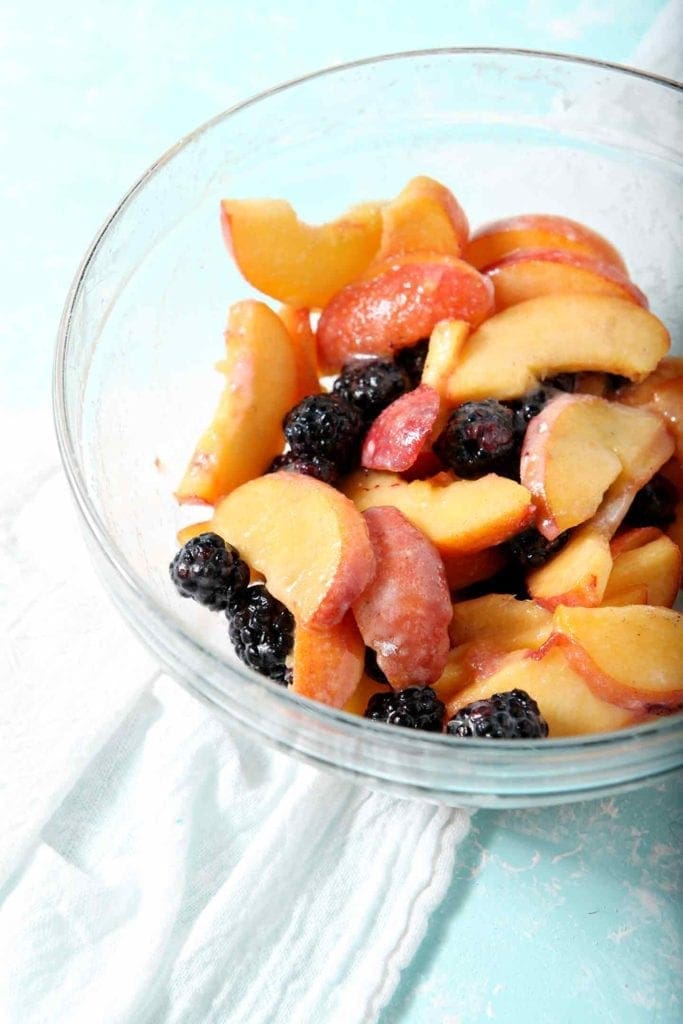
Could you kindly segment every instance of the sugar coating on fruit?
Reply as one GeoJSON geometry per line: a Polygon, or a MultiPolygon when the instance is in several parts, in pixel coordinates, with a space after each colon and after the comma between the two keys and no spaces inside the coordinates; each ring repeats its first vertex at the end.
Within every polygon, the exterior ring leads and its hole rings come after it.
{"type": "Polygon", "coordinates": [[[372,425],[364,440],[361,457],[361,466],[370,469],[404,471],[412,467],[428,441],[439,413],[440,404],[437,392],[432,388],[422,385],[397,399],[380,414],[372,425]]]}
{"type": "Polygon", "coordinates": [[[394,507],[369,508],[364,514],[377,566],[374,578],[353,605],[353,611],[365,644],[376,652],[378,665],[393,686],[400,688],[417,683],[429,683],[438,679],[446,663],[450,644],[448,628],[452,613],[450,597],[442,560],[433,545],[394,507]]]}

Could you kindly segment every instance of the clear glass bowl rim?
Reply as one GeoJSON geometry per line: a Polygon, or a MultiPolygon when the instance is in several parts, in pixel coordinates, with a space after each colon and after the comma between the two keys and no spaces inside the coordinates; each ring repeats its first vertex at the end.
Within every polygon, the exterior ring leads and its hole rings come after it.
{"type": "MultiPolygon", "coordinates": [[[[53,415],[58,445],[66,476],[88,536],[135,601],[142,604],[161,632],[155,633],[172,641],[167,647],[177,647],[178,625],[167,616],[142,578],[136,575],[112,540],[91,499],[79,465],[78,451],[70,428],[66,396],[67,366],[73,309],[93,259],[111,225],[145,185],[177,153],[220,122],[272,96],[321,77],[341,74],[354,68],[386,62],[431,57],[484,56],[554,61],[614,72],[683,93],[683,83],[617,63],[549,51],[492,47],[443,47],[382,54],[324,68],[277,85],[232,106],[197,127],[172,146],[142,174],[107,217],[88,248],[67,295],[59,327],[53,365],[53,415]]],[[[499,759],[502,770],[515,767],[533,769],[534,754],[546,757],[554,751],[563,757],[574,752],[612,752],[619,762],[627,756],[635,738],[653,752],[660,741],[679,739],[683,764],[683,715],[677,714],[614,732],[532,742],[514,741],[459,740],[440,734],[408,734],[300,697],[241,666],[232,668],[196,641],[190,634],[180,629],[182,642],[195,658],[221,671],[246,678],[267,689],[273,705],[297,703],[308,718],[324,721],[347,733],[349,740],[360,733],[373,735],[377,755],[383,748],[395,754],[402,748],[414,751],[416,742],[453,757],[463,744],[484,754],[489,765],[499,759]]],[[[213,684],[201,689],[186,677],[181,682],[219,711],[226,711],[213,684]]],[[[681,764],[664,771],[668,774],[681,764]]],[[[149,639],[148,631],[140,631],[149,639]]]]}

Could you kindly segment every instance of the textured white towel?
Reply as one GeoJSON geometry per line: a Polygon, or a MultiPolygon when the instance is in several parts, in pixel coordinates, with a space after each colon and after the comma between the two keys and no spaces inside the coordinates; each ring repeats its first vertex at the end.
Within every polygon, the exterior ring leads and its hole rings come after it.
{"type": "MultiPolygon", "coordinates": [[[[3,627],[0,797],[3,821],[0,861],[0,1023],[7,1024],[343,1024],[374,1021],[395,988],[401,968],[409,962],[450,879],[456,845],[467,832],[469,814],[369,792],[259,746],[217,718],[162,675],[111,609],[90,569],[63,478],[50,451],[23,450],[6,467],[10,484],[1,509],[5,528],[0,539],[4,568],[0,614],[3,627]]],[[[18,436],[23,424],[1,418],[9,436],[18,436]]]]}
{"type": "Polygon", "coordinates": [[[45,828],[42,839],[0,911],[0,1020],[20,1024],[131,1024],[280,1024],[373,1022],[423,936],[429,915],[448,885],[455,847],[467,830],[467,813],[388,797],[350,785],[258,746],[218,721],[168,680],[160,680],[134,709],[45,828]]]}

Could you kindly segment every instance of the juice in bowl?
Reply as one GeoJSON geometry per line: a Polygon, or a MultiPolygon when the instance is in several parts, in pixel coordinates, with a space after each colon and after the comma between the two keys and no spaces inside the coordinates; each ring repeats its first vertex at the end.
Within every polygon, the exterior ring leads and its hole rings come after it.
{"type": "MultiPolygon", "coordinates": [[[[641,710],[621,706],[636,698],[622,692],[615,704],[585,683],[587,661],[612,669],[586,630],[584,611],[600,618],[599,640],[610,636],[607,624],[634,615],[670,619],[666,593],[646,605],[640,579],[667,564],[671,576],[672,525],[622,525],[610,538],[583,529],[598,510],[584,514],[611,470],[637,455],[625,451],[581,461],[588,485],[577,490],[562,487],[573,456],[571,440],[580,431],[592,453],[616,430],[612,416],[637,417],[642,450],[650,444],[642,437],[647,422],[655,449],[662,417],[646,393],[658,378],[640,365],[566,369],[533,365],[530,383],[513,396],[471,357],[473,336],[505,348],[509,355],[520,308],[553,309],[556,323],[558,294],[528,295],[528,288],[572,278],[572,302],[595,309],[626,309],[629,323],[658,325],[656,347],[668,332],[673,340],[668,357],[680,354],[680,156],[665,130],[680,109],[680,91],[648,77],[581,61],[536,55],[448,51],[386,58],[318,74],[237,109],[197,131],[163,160],[131,192],[94,244],[71,291],[57,353],[56,413],[63,458],[88,531],[93,555],[118,606],[177,679],[256,737],[379,788],[455,804],[502,806],[555,802],[612,791],[666,774],[680,765],[681,718],[677,713],[640,720],[641,710]],[[279,427],[306,397],[305,354],[315,329],[317,368],[331,399],[357,412],[363,435],[353,447],[354,412],[333,422],[337,438],[357,462],[343,466],[335,484],[282,466],[233,486],[203,510],[183,504],[180,512],[171,494],[179,490],[193,446],[207,426],[222,394],[215,364],[228,308],[236,310],[231,330],[248,332],[250,316],[268,320],[258,336],[267,340],[272,384],[267,402],[278,403],[279,427]],[[227,536],[249,566],[252,582],[291,602],[289,587],[300,577],[289,555],[307,542],[311,580],[324,580],[286,611],[294,616],[294,646],[276,663],[300,683],[283,686],[250,670],[234,653],[225,614],[181,598],[167,572],[179,527],[212,521],[243,489],[267,487],[246,502],[244,533],[275,502],[284,517],[289,494],[294,537],[265,548],[280,558],[273,587],[273,565],[227,536]],[[410,617],[378,615],[392,573],[370,575],[368,547],[386,570],[396,563],[395,548],[412,552],[415,570],[405,560],[402,594],[424,576],[427,552],[435,548],[447,579],[428,598],[431,638],[409,657],[436,696],[424,714],[436,722],[437,700],[447,707],[439,727],[482,697],[523,689],[537,702],[550,736],[496,740],[393,727],[364,716],[371,695],[395,690],[372,678],[391,660],[398,696],[406,679],[381,630],[401,630],[410,617]],[[333,279],[325,265],[330,294],[270,296],[226,255],[217,210],[220,198],[286,197],[304,224],[332,225],[351,210],[356,239],[365,238],[345,260],[348,280],[333,279]],[[393,255],[379,250],[392,216],[394,237],[405,239],[416,221],[407,215],[426,195],[456,196],[473,229],[459,256],[448,251],[448,223],[461,227],[457,214],[413,248],[409,284],[433,289],[438,301],[469,290],[467,309],[447,307],[418,337],[382,352],[382,331],[375,331],[368,353],[349,340],[349,289],[359,288],[368,301],[396,277],[393,255]],[[542,701],[539,666],[550,664],[586,693],[579,733],[589,730],[590,704],[608,705],[622,719],[604,731],[562,738],[557,725],[564,712],[542,701]],[[539,210],[563,221],[565,248],[545,223],[521,245],[493,250],[481,225],[539,210]],[[303,678],[315,689],[317,666],[343,665],[321,676],[349,687],[361,650],[355,630],[362,634],[362,679],[340,709],[311,698],[299,689],[303,678]],[[343,363],[363,353],[393,365],[371,388],[362,374],[343,374],[343,363]],[[582,565],[582,581],[572,580],[588,604],[552,603],[567,588],[547,566],[582,565]],[[568,219],[586,226],[588,237],[600,236],[610,244],[597,254],[566,245],[568,219]],[[511,585],[484,592],[514,564],[536,594],[519,602],[511,585]],[[491,431],[497,445],[463,465],[462,444],[491,431]],[[465,412],[449,429],[449,417],[471,403],[488,406],[469,423],[465,412]],[[449,357],[470,352],[441,394],[449,357]],[[483,671],[496,670],[496,687],[485,694],[476,689],[483,671]],[[320,639],[346,622],[344,643],[320,639]],[[543,387],[543,408],[529,405],[536,383],[543,387]],[[532,527],[542,537],[543,556],[558,544],[541,566],[532,527]],[[577,290],[575,281],[597,281],[595,292],[577,290]],[[558,512],[563,490],[579,496],[558,512]],[[299,355],[292,393],[291,351],[299,355]],[[379,411],[375,391],[392,400],[379,411]],[[433,677],[444,652],[448,662],[438,678],[433,677]],[[519,477],[504,462],[518,458],[519,477]],[[496,649],[485,625],[495,624],[496,649]]],[[[584,360],[589,333],[575,307],[564,336],[584,360]]],[[[320,409],[291,416],[288,431],[301,441],[320,409]]],[[[284,233],[269,235],[271,248],[287,253],[284,233]]],[[[251,595],[239,624],[251,625],[251,595]]],[[[499,237],[530,230],[517,222],[499,237]]],[[[535,336],[542,334],[543,316],[537,315],[535,336]]],[[[646,628],[632,619],[631,636],[646,628]]]]}

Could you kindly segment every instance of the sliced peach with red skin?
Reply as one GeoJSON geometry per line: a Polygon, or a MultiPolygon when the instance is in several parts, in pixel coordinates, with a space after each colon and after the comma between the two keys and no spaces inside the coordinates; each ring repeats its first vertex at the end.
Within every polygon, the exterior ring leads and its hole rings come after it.
{"type": "Polygon", "coordinates": [[[594,371],[617,374],[632,380],[643,380],[654,368],[669,348],[669,334],[657,317],[631,301],[607,295],[565,293],[540,296],[517,304],[491,317],[469,336],[448,385],[448,398],[454,404],[489,398],[510,399],[521,397],[534,388],[539,381],[563,372],[594,371]]]}
{"type": "Polygon", "coordinates": [[[310,628],[300,624],[296,624],[292,656],[292,688],[293,692],[336,708],[343,707],[356,689],[364,673],[365,646],[351,612],[347,612],[343,619],[336,625],[323,630],[310,628]]]}
{"type": "Polygon", "coordinates": [[[325,629],[337,625],[374,576],[375,560],[365,521],[353,504],[334,488],[312,477],[279,471],[250,481],[234,491],[217,505],[212,522],[212,529],[235,547],[250,566],[263,574],[271,593],[286,605],[295,617],[296,622],[312,629],[325,629]]]}
{"type": "Polygon", "coordinates": [[[637,713],[650,714],[676,710],[683,707],[683,617],[670,609],[645,605],[634,605],[625,607],[583,608],[558,607],[554,614],[554,632],[549,644],[558,643],[563,649],[569,663],[575,671],[582,675],[593,692],[601,699],[637,713]]]}
{"type": "Polygon", "coordinates": [[[440,405],[439,397],[435,389],[422,385],[398,398],[380,413],[371,426],[363,443],[361,461],[363,468],[403,472],[412,467],[430,438],[439,413],[440,405]]]}
{"type": "Polygon", "coordinates": [[[373,265],[371,275],[340,290],[323,309],[317,329],[318,359],[324,371],[333,372],[351,357],[359,355],[391,356],[396,350],[407,347],[428,336],[439,321],[447,319],[464,320],[475,327],[493,312],[493,288],[490,281],[467,263],[453,256],[424,253],[401,256],[373,265]]]}
{"type": "Polygon", "coordinates": [[[367,509],[363,514],[367,525],[376,563],[376,574],[353,604],[353,612],[365,644],[376,652],[378,665],[393,686],[399,688],[415,684],[427,684],[438,679],[445,665],[450,647],[448,629],[452,608],[442,560],[432,543],[395,508],[386,506],[367,509]]]}
{"type": "Polygon", "coordinates": [[[285,447],[281,420],[296,400],[297,390],[296,362],[290,337],[278,316],[262,302],[247,300],[231,306],[225,336],[226,358],[222,365],[226,383],[212,422],[200,438],[188,467],[176,492],[177,500],[182,503],[212,504],[235,488],[264,472],[275,455],[285,447]]]}
{"type": "Polygon", "coordinates": [[[448,398],[448,385],[450,377],[458,361],[461,352],[470,332],[470,325],[464,320],[445,320],[438,323],[431,333],[421,379],[423,385],[433,388],[439,396],[439,414],[433,428],[432,436],[434,440],[445,427],[451,408],[448,398]]]}
{"type": "Polygon", "coordinates": [[[596,733],[610,732],[630,725],[642,717],[633,711],[623,709],[602,699],[592,692],[582,675],[569,664],[563,651],[552,647],[539,657],[538,652],[521,650],[511,653],[493,673],[478,679],[449,698],[446,710],[447,719],[453,717],[459,710],[475,701],[488,699],[495,693],[504,693],[516,689],[523,689],[535,700],[548,725],[550,738],[557,738],[596,733]]]}
{"type": "Polygon", "coordinates": [[[523,444],[520,467],[520,479],[533,495],[537,510],[537,528],[547,539],[553,540],[562,532],[586,521],[596,513],[610,487],[621,481],[640,487],[650,479],[672,454],[673,444],[661,416],[646,409],[629,408],[590,395],[564,394],[552,400],[529,424],[523,444]],[[580,481],[580,485],[572,486],[570,481],[580,481]]]}
{"type": "Polygon", "coordinates": [[[291,339],[295,355],[296,367],[298,400],[321,391],[317,367],[316,337],[310,322],[310,311],[306,308],[297,308],[284,305],[278,310],[278,314],[283,322],[291,339]]]}
{"type": "Polygon", "coordinates": [[[676,599],[681,581],[681,552],[673,540],[658,531],[659,535],[645,543],[628,550],[623,550],[615,555],[613,546],[613,567],[602,602],[603,606],[626,602],[622,599],[624,594],[632,594],[636,588],[644,589],[644,598],[628,602],[672,607],[676,599]]]}
{"type": "Polygon", "coordinates": [[[623,273],[627,274],[625,263],[616,248],[601,235],[584,225],[568,218],[549,214],[525,214],[505,218],[485,225],[474,233],[464,253],[465,258],[480,270],[518,249],[535,248],[561,250],[584,255],[610,264],[623,273]]]}
{"type": "Polygon", "coordinates": [[[534,514],[531,496],[525,488],[511,480],[491,474],[473,481],[457,480],[449,473],[441,473],[426,480],[406,481],[395,473],[360,470],[346,478],[343,490],[361,511],[372,507],[389,505],[399,509],[407,519],[430,539],[442,555],[476,552],[503,542],[528,526],[534,514]]]}
{"type": "Polygon", "coordinates": [[[315,308],[323,307],[335,293],[362,274],[376,254],[380,242],[382,227],[381,204],[367,203],[349,210],[337,220],[321,225],[313,226],[300,221],[290,202],[276,199],[224,199],[221,203],[221,223],[225,242],[239,269],[249,283],[270,297],[292,306],[315,308]]]}
{"type": "Polygon", "coordinates": [[[598,606],[601,602],[610,576],[613,562],[608,538],[589,524],[574,532],[565,546],[544,565],[528,573],[526,579],[527,588],[531,597],[545,608],[552,610],[560,605],[598,606]]]}
{"type": "Polygon", "coordinates": [[[451,191],[437,181],[424,175],[412,179],[396,198],[387,203],[382,210],[382,236],[376,260],[417,252],[428,251],[456,256],[460,256],[469,236],[469,225],[464,211],[451,191]]]}
{"type": "Polygon", "coordinates": [[[485,268],[484,272],[490,277],[494,285],[496,309],[500,311],[518,303],[542,295],[562,292],[607,294],[632,301],[646,308],[648,304],[645,296],[630,280],[626,274],[607,262],[566,250],[538,249],[523,249],[512,252],[485,268]]]}

